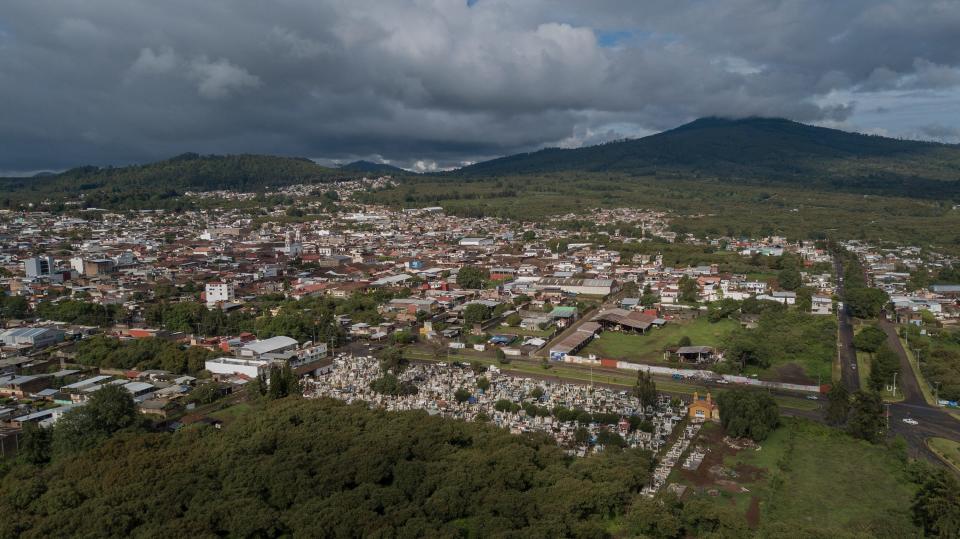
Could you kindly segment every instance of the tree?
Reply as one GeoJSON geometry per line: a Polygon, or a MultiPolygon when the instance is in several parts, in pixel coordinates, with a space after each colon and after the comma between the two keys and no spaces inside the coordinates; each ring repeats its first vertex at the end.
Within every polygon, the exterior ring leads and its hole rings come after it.
{"type": "Polygon", "coordinates": [[[689,276],[685,275],[678,281],[679,291],[678,300],[683,303],[687,303],[692,304],[697,303],[699,295],[699,286],[696,280],[689,276]]]}
{"type": "Polygon", "coordinates": [[[847,430],[852,436],[875,443],[883,439],[885,432],[885,422],[882,399],[878,393],[866,391],[858,391],[853,394],[847,426],[847,430]]]}
{"type": "Polygon", "coordinates": [[[496,348],[495,353],[496,358],[499,363],[504,364],[509,364],[510,362],[509,358],[506,355],[504,351],[500,348],[496,348]]]}
{"type": "Polygon", "coordinates": [[[505,321],[509,327],[518,327],[522,322],[522,318],[520,314],[517,313],[513,313],[507,317],[505,321]]]}
{"type": "Polygon", "coordinates": [[[270,399],[278,399],[287,397],[291,395],[300,395],[300,390],[299,381],[288,362],[281,367],[273,366],[270,369],[268,395],[270,399]]]}
{"type": "Polygon", "coordinates": [[[52,456],[52,436],[53,432],[51,428],[42,427],[33,422],[28,422],[23,425],[17,454],[17,458],[22,461],[30,464],[39,466],[49,462],[52,456]]]}
{"type": "Polygon", "coordinates": [[[925,537],[960,537],[960,483],[952,474],[945,470],[927,465],[918,465],[921,469],[916,473],[919,477],[920,486],[916,493],[911,507],[915,523],[923,529],[925,537]]]}
{"type": "Polygon", "coordinates": [[[683,347],[690,346],[692,345],[692,341],[690,337],[686,335],[685,335],[680,338],[678,342],[678,346],[683,347]]]}
{"type": "Polygon", "coordinates": [[[527,396],[533,399],[538,401],[542,398],[544,394],[544,390],[539,386],[535,386],[530,392],[527,396]]]}
{"type": "Polygon", "coordinates": [[[748,437],[755,441],[763,441],[779,424],[779,411],[778,406],[772,396],[764,391],[738,388],[720,394],[717,400],[720,410],[721,423],[729,436],[736,437],[748,437]]]}
{"type": "Polygon", "coordinates": [[[56,455],[74,453],[94,446],[121,430],[137,428],[140,424],[140,418],[131,394],[120,385],[107,385],[92,394],[86,405],[67,412],[55,426],[53,436],[53,448],[56,455]]]}
{"type": "Polygon", "coordinates": [[[850,409],[850,398],[849,393],[842,383],[836,383],[830,390],[827,395],[828,403],[825,413],[825,418],[828,424],[835,426],[839,426],[846,423],[850,409]]]}
{"type": "Polygon", "coordinates": [[[468,390],[464,388],[460,388],[455,391],[454,395],[455,401],[461,404],[467,402],[472,396],[468,390]]]}
{"type": "Polygon", "coordinates": [[[483,289],[489,277],[489,272],[485,269],[473,266],[462,266],[457,274],[456,281],[459,286],[468,289],[483,289]]]}
{"type": "Polygon", "coordinates": [[[485,377],[479,377],[476,382],[477,387],[482,391],[486,392],[491,386],[491,382],[485,377]]]}
{"type": "Polygon", "coordinates": [[[900,372],[900,360],[898,355],[887,345],[883,343],[877,350],[871,361],[871,368],[868,380],[868,384],[871,389],[875,391],[881,391],[888,384],[892,383],[895,375],[900,372]]]}
{"type": "Polygon", "coordinates": [[[464,324],[468,326],[481,323],[490,318],[490,309],[486,306],[480,303],[472,303],[467,305],[463,312],[464,324]]]}
{"type": "Polygon", "coordinates": [[[655,404],[657,399],[657,392],[655,383],[650,372],[641,370],[638,373],[637,380],[633,389],[634,396],[640,401],[641,405],[644,409],[655,404]]]}
{"type": "Polygon", "coordinates": [[[851,310],[851,314],[855,317],[865,319],[875,318],[879,316],[880,312],[889,301],[889,296],[882,290],[874,288],[860,287],[847,289],[843,299],[851,310]]]}
{"type": "Polygon", "coordinates": [[[790,291],[796,291],[802,285],[802,281],[800,273],[795,266],[793,267],[788,267],[781,270],[778,274],[778,281],[782,289],[790,291]]]}
{"type": "Polygon", "coordinates": [[[858,332],[854,337],[853,343],[857,350],[874,354],[887,339],[886,333],[881,329],[875,326],[870,325],[858,332]]]}
{"type": "Polygon", "coordinates": [[[383,371],[398,374],[403,371],[409,363],[409,360],[404,357],[403,350],[396,346],[392,346],[383,350],[380,355],[380,366],[383,371]]]}

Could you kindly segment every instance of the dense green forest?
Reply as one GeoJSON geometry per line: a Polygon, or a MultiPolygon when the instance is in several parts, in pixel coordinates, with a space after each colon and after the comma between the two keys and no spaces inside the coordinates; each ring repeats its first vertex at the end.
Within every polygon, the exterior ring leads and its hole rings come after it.
{"type": "Polygon", "coordinates": [[[284,399],[221,430],[203,427],[186,429],[176,434],[122,434],[91,452],[57,459],[42,469],[23,467],[11,470],[0,488],[0,537],[165,535],[169,536],[277,536],[285,534],[326,537],[453,537],[510,534],[517,537],[602,536],[608,520],[621,513],[648,478],[651,460],[647,452],[613,451],[595,458],[575,459],[566,456],[548,437],[516,436],[483,424],[457,422],[428,417],[425,413],[389,413],[328,401],[284,399]]]}
{"type": "MultiPolygon", "coordinates": [[[[479,537],[760,537],[783,536],[784,527],[774,520],[749,530],[740,509],[698,497],[682,501],[667,493],[650,500],[638,492],[651,476],[651,454],[610,445],[601,454],[583,458],[569,457],[547,435],[512,435],[493,426],[432,417],[423,412],[388,412],[331,400],[311,400],[259,392],[254,383],[247,403],[226,409],[230,418],[222,429],[199,423],[174,432],[154,432],[123,389],[115,385],[94,393],[88,405],[68,412],[52,430],[27,425],[16,460],[0,461],[0,538],[66,536],[156,536],[479,537]]],[[[957,480],[944,470],[904,462],[905,480],[916,490],[912,512],[915,524],[931,536],[950,537],[958,528],[960,509],[957,480]]],[[[740,391],[725,397],[724,423],[741,434],[763,440],[779,423],[774,402],[763,392],[740,391]]],[[[805,537],[865,537],[862,531],[843,530],[815,522],[791,526],[790,534],[805,537]]],[[[851,424],[857,417],[855,402],[850,412],[851,424]]]]}

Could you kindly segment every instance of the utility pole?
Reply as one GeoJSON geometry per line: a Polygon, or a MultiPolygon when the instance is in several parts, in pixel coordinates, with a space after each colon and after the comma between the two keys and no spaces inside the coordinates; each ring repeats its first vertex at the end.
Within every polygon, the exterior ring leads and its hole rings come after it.
{"type": "Polygon", "coordinates": [[[896,377],[897,373],[895,372],[894,371],[893,378],[893,396],[896,396],[896,377]]]}
{"type": "Polygon", "coordinates": [[[938,393],[939,386],[941,382],[937,381],[938,382],[933,382],[935,383],[934,390],[934,395],[935,405],[939,407],[940,406],[939,402],[938,393]]]}

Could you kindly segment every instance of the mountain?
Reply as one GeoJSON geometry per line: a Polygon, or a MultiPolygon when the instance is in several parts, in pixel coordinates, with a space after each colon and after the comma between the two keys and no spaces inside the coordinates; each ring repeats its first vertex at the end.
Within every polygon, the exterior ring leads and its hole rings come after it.
{"type": "Polygon", "coordinates": [[[890,194],[923,195],[926,190],[934,190],[940,195],[960,196],[960,153],[960,146],[918,141],[901,140],[807,125],[783,119],[769,118],[726,119],[720,118],[703,118],[668,131],[646,137],[575,149],[553,148],[505,157],[468,166],[453,172],[458,176],[500,176],[570,172],[605,172],[641,176],[687,177],[756,182],[794,183],[808,186],[890,194]]]}
{"type": "Polygon", "coordinates": [[[59,200],[82,194],[87,206],[118,207],[162,207],[158,200],[177,199],[186,191],[206,191],[224,189],[244,191],[261,191],[267,188],[303,183],[319,183],[355,177],[358,173],[323,167],[308,159],[260,155],[204,155],[186,153],[167,160],[146,164],[121,167],[82,166],[57,174],[31,178],[7,178],[0,180],[0,190],[11,199],[33,200],[46,197],[59,200]]]}
{"type": "Polygon", "coordinates": [[[384,163],[379,163],[363,160],[358,160],[345,165],[341,166],[339,170],[343,170],[355,172],[362,172],[386,174],[409,174],[410,172],[395,166],[384,163]]]}

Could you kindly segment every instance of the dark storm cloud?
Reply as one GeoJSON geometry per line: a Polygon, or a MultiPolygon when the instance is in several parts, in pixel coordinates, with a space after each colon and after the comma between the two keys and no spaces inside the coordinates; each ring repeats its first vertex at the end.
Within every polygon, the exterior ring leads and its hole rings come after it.
{"type": "MultiPolygon", "coordinates": [[[[273,153],[331,159],[377,156],[403,166],[431,169],[548,145],[574,146],[651,133],[703,115],[771,115],[857,128],[857,105],[885,92],[936,93],[955,105],[960,78],[960,8],[956,2],[801,1],[729,0],[724,2],[508,0],[379,2],[355,0],[265,2],[238,0],[100,0],[34,1],[6,3],[0,17],[0,171],[66,167],[81,163],[123,163],[161,158],[185,151],[273,153]]],[[[926,132],[922,127],[944,122],[944,110],[938,118],[900,113],[893,124],[875,127],[891,134],[926,132]]]]}

